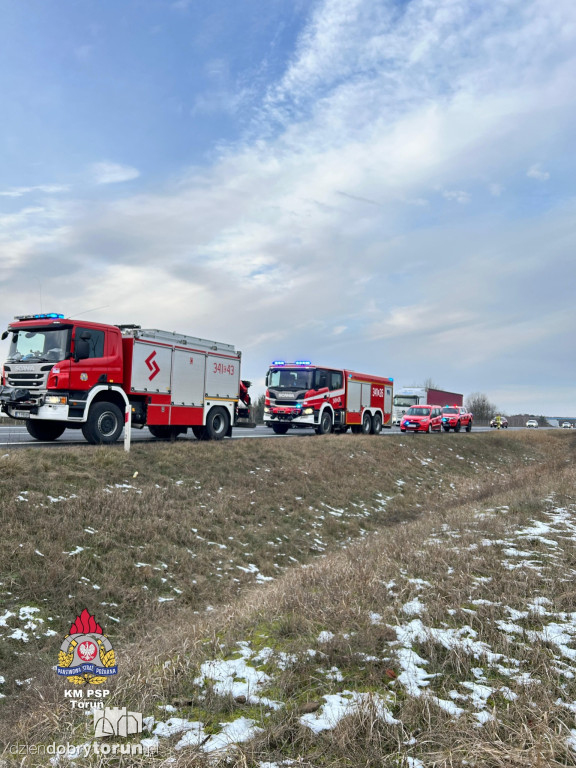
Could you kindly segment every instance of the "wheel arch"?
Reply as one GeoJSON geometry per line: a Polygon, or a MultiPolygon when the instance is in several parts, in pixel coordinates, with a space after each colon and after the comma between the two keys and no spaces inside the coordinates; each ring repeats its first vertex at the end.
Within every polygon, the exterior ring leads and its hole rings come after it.
{"type": "Polygon", "coordinates": [[[322,418],[323,414],[326,410],[329,410],[331,415],[333,425],[334,423],[334,419],[335,413],[334,409],[331,404],[327,403],[320,408],[318,420],[320,422],[322,418]]]}
{"type": "Polygon", "coordinates": [[[110,402],[117,406],[124,413],[126,407],[129,403],[127,396],[122,389],[114,387],[95,387],[90,393],[84,413],[83,421],[87,420],[89,411],[92,405],[97,402],[110,402]]]}

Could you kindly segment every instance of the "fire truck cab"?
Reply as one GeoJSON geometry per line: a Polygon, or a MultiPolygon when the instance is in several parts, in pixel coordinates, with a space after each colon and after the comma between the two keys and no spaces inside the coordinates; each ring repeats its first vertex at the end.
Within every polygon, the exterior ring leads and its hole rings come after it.
{"type": "Polygon", "coordinates": [[[312,365],[310,361],[297,361],[293,363],[274,361],[268,371],[266,378],[266,391],[264,413],[264,422],[278,434],[285,434],[290,428],[313,428],[319,434],[327,434],[334,431],[345,432],[350,428],[354,433],[379,434],[383,427],[391,426],[393,379],[358,373],[350,370],[312,365]]]}

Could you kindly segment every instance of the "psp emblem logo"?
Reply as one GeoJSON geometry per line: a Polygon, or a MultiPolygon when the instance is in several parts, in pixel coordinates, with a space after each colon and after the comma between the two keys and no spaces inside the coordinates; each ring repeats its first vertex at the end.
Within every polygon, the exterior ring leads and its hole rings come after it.
{"type": "Polygon", "coordinates": [[[58,659],[57,673],[67,678],[69,682],[78,685],[98,685],[107,681],[108,677],[117,674],[118,669],[115,663],[115,653],[109,640],[103,633],[100,625],[96,623],[94,617],[85,608],[72,625],[60,648],[58,659]]]}

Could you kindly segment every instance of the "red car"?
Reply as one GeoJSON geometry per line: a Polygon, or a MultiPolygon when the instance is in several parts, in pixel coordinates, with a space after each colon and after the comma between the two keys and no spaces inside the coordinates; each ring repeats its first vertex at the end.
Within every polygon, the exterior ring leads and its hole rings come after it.
{"type": "Polygon", "coordinates": [[[442,427],[441,407],[436,405],[429,405],[423,404],[411,406],[406,412],[402,418],[400,426],[401,432],[422,432],[441,431],[442,427]]]}
{"type": "Polygon", "coordinates": [[[473,413],[467,412],[465,408],[453,405],[455,406],[446,406],[442,408],[442,424],[444,431],[448,432],[451,429],[458,433],[463,426],[467,432],[471,431],[473,423],[473,413]]]}

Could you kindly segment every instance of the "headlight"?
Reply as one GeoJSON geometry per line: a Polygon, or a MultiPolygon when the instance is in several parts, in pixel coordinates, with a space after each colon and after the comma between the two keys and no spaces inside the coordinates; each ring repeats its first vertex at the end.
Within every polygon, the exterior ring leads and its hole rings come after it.
{"type": "Polygon", "coordinates": [[[264,413],[268,413],[270,412],[270,408],[267,406],[265,406],[264,409],[264,413]]]}
{"type": "Polygon", "coordinates": [[[67,396],[46,395],[45,400],[45,404],[54,404],[54,405],[58,404],[67,405],[67,396]]]}
{"type": "Polygon", "coordinates": [[[314,409],[312,408],[305,408],[303,411],[303,415],[313,415],[314,411],[314,409]]]}

